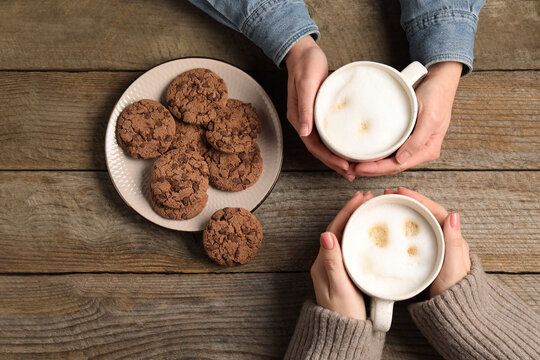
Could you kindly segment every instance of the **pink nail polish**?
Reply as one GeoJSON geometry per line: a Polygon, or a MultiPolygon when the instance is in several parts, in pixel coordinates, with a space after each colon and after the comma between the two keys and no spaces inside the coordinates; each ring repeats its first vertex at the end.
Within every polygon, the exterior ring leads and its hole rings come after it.
{"type": "Polygon", "coordinates": [[[450,216],[450,225],[455,229],[459,229],[460,225],[460,217],[459,213],[452,213],[450,216]]]}
{"type": "Polygon", "coordinates": [[[334,245],[333,244],[333,239],[332,235],[328,232],[324,232],[326,233],[321,234],[321,239],[320,237],[321,245],[322,247],[328,250],[332,249],[334,245]]]}

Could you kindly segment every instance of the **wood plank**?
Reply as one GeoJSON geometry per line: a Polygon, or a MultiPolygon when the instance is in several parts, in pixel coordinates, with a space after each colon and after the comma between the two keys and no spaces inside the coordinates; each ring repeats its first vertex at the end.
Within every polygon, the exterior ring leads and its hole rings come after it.
{"type": "MultiPolygon", "coordinates": [[[[276,69],[260,50],[240,34],[218,23],[185,1],[106,1],[78,2],[55,0],[28,2],[20,1],[0,2],[0,69],[19,70],[55,69],[88,70],[143,70],[170,59],[191,56],[202,56],[218,58],[250,70],[276,69]]],[[[408,61],[408,44],[399,23],[400,9],[397,1],[385,0],[340,1],[308,0],[307,6],[322,33],[320,44],[327,54],[330,68],[334,69],[348,62],[363,59],[378,61],[402,68],[408,61]]],[[[475,52],[475,69],[538,69],[540,65],[540,49],[533,35],[540,33],[538,2],[531,0],[512,1],[492,0],[487,2],[481,13],[475,52]]]]}
{"type": "Polygon", "coordinates": [[[312,292],[307,274],[268,274],[214,275],[80,275],[60,276],[0,277],[1,290],[0,297],[0,358],[5,359],[65,358],[120,359],[149,358],[260,359],[274,359],[283,354],[293,331],[301,304],[312,292]]]}
{"type": "Polygon", "coordinates": [[[452,210],[462,213],[463,232],[473,251],[481,257],[486,270],[515,272],[540,271],[540,222],[540,194],[537,190],[540,186],[540,172],[408,172],[395,176],[378,179],[368,178],[357,180],[352,184],[332,173],[282,173],[273,192],[255,213],[262,223],[265,237],[257,257],[249,264],[235,268],[221,267],[210,262],[204,254],[200,234],[181,233],[165,229],[146,221],[123,203],[105,172],[5,172],[0,172],[0,198],[4,204],[0,209],[0,273],[115,272],[230,272],[307,271],[318,252],[318,237],[342,206],[356,190],[369,190],[379,195],[385,187],[395,188],[400,185],[416,189],[452,210]]]}
{"type": "Polygon", "coordinates": [[[45,73],[7,72],[0,75],[0,95],[6,97],[0,101],[0,117],[2,126],[0,132],[0,151],[5,154],[0,163],[1,169],[106,169],[104,149],[105,132],[109,117],[115,104],[125,90],[142,73],[45,73]]]}
{"type": "MultiPolygon", "coordinates": [[[[475,73],[461,80],[454,103],[451,123],[442,146],[440,158],[434,162],[418,165],[418,169],[539,169],[540,141],[540,72],[519,72],[489,72],[475,73]]],[[[324,170],[327,168],[309,153],[289,123],[283,125],[285,141],[285,153],[284,170],[312,169],[324,170]]],[[[280,110],[281,118],[286,120],[286,94],[279,91],[271,80],[261,77],[259,81],[272,95],[274,102],[280,110]]],[[[286,79],[280,87],[285,90],[286,79]]]]}
{"type": "MultiPolygon", "coordinates": [[[[0,120],[3,125],[0,129],[0,151],[4,155],[0,163],[0,169],[106,169],[103,144],[106,125],[114,104],[124,91],[141,73],[122,72],[118,73],[100,72],[76,73],[54,72],[4,72],[0,78],[0,120]]],[[[420,167],[431,169],[539,169],[538,152],[540,141],[540,72],[490,72],[476,73],[462,80],[455,103],[452,123],[443,145],[441,158],[437,161],[420,167]]],[[[284,170],[310,169],[324,170],[325,166],[309,154],[286,119],[286,73],[254,72],[254,76],[269,93],[277,107],[283,123],[285,142],[284,170]]]]}
{"type": "MultiPolygon", "coordinates": [[[[96,274],[51,276],[0,276],[0,346],[1,359],[72,358],[116,359],[131,358],[277,359],[282,357],[292,334],[301,305],[306,298],[313,298],[311,281],[308,274],[268,274],[157,275],[132,275],[96,274]]],[[[411,302],[403,302],[396,306],[392,328],[387,336],[383,359],[433,359],[439,357],[412,323],[405,306],[411,302]]],[[[539,275],[497,275],[536,311],[540,310],[539,275]]]]}

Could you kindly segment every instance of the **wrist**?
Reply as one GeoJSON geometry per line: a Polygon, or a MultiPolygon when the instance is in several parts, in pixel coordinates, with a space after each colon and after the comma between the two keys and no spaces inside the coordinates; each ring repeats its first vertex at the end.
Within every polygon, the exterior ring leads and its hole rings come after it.
{"type": "Polygon", "coordinates": [[[296,42],[291,48],[285,57],[285,61],[287,68],[291,67],[297,59],[301,58],[301,56],[305,51],[318,46],[315,41],[311,35],[307,35],[296,42]]]}
{"type": "Polygon", "coordinates": [[[449,61],[432,64],[428,69],[427,78],[434,78],[440,80],[445,84],[457,88],[462,72],[463,64],[459,62],[449,61]]]}

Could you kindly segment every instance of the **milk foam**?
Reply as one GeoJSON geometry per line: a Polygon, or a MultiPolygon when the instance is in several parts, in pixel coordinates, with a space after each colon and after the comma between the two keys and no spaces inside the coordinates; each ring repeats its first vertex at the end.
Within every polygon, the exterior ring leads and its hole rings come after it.
{"type": "Polygon", "coordinates": [[[355,65],[341,72],[334,73],[322,86],[317,99],[319,112],[317,116],[322,120],[323,127],[322,131],[327,135],[327,140],[338,151],[354,158],[367,158],[389,149],[403,137],[411,120],[411,106],[408,94],[398,80],[384,70],[371,65],[355,65]]]}
{"type": "Polygon", "coordinates": [[[346,257],[347,269],[352,277],[367,291],[376,296],[391,298],[406,294],[416,289],[430,276],[436,265],[438,247],[436,237],[434,232],[426,220],[414,210],[404,205],[392,204],[383,204],[370,209],[363,213],[355,213],[347,225],[347,240],[346,257]],[[387,238],[380,238],[386,233],[387,238]]]}

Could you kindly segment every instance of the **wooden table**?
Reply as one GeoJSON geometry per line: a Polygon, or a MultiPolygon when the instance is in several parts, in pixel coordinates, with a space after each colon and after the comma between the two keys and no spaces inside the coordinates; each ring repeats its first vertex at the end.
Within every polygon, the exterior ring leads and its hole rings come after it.
{"type": "MultiPolygon", "coordinates": [[[[278,359],[284,354],[303,300],[313,295],[308,270],[318,250],[318,235],[346,200],[358,189],[380,194],[384,188],[402,185],[418,190],[462,215],[464,236],[487,270],[506,284],[534,309],[540,310],[540,83],[539,8],[537,0],[489,0],[482,11],[475,47],[475,72],[462,80],[456,97],[452,122],[439,160],[391,177],[357,179],[352,184],[324,168],[303,147],[286,120],[286,72],[276,69],[263,53],[241,35],[217,23],[191,5],[178,0],[144,1],[0,1],[0,323],[0,359],[165,358],[243,359],[278,359]],[[212,264],[203,253],[200,236],[166,230],[146,221],[125,205],[113,187],[106,170],[104,154],[104,132],[112,107],[126,87],[146,69],[168,60],[188,56],[208,56],[231,62],[252,74],[272,96],[282,118],[285,140],[284,170],[273,192],[255,213],[263,225],[265,237],[257,258],[245,266],[226,268],[212,264]]],[[[399,4],[389,0],[336,1],[312,0],[306,5],[323,33],[320,45],[326,51],[331,70],[356,59],[375,60],[402,69],[408,62],[407,42],[399,24],[399,4]]],[[[383,359],[432,359],[438,357],[412,323],[404,304],[399,304],[386,343],[383,359]]]]}

